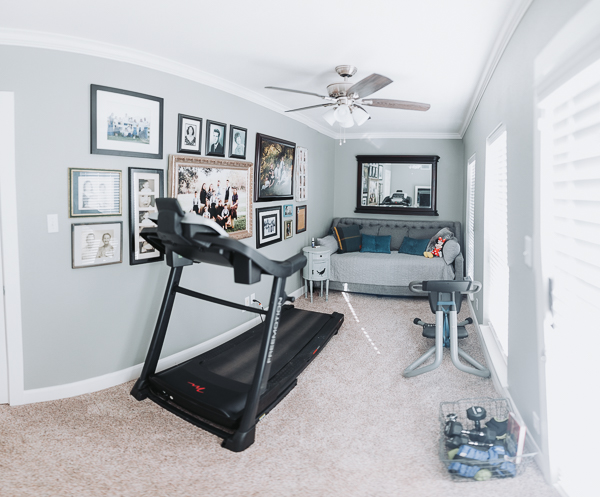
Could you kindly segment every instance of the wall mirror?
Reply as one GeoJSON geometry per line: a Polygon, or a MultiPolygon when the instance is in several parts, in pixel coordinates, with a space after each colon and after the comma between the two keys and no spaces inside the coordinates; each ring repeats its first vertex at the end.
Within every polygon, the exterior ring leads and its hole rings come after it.
{"type": "Polygon", "coordinates": [[[378,155],[358,155],[357,160],[358,169],[357,184],[357,202],[355,212],[364,213],[437,216],[437,164],[440,156],[378,155]]]}

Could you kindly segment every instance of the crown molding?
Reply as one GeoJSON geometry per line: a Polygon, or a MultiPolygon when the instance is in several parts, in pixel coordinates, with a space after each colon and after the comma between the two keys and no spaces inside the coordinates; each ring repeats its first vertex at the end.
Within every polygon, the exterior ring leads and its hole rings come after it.
{"type": "Polygon", "coordinates": [[[345,135],[338,133],[335,137],[336,140],[344,139],[348,140],[361,139],[367,140],[376,139],[460,139],[463,137],[458,133],[453,133],[433,132],[429,133],[403,132],[367,132],[363,133],[354,133],[350,134],[346,133],[345,135]]]}
{"type": "Polygon", "coordinates": [[[468,128],[480,102],[509,42],[522,19],[534,0],[522,0],[514,5],[500,31],[493,48],[492,48],[488,62],[482,74],[471,102],[464,121],[460,129],[460,138],[462,138],[468,128]]]}

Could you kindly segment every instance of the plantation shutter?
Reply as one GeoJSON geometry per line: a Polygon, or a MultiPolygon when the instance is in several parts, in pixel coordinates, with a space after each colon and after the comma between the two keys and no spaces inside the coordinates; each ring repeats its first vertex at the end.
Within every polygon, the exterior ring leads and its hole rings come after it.
{"type": "Polygon", "coordinates": [[[501,125],[488,139],[486,153],[485,176],[485,211],[484,216],[485,232],[484,237],[485,243],[487,271],[484,284],[487,288],[486,295],[486,314],[487,320],[505,354],[508,355],[509,274],[508,261],[507,218],[507,136],[505,128],[501,125]]]}
{"type": "MultiPolygon", "coordinates": [[[[466,229],[467,233],[466,248],[466,274],[474,281],[474,226],[475,204],[475,171],[476,162],[474,157],[468,162],[467,179],[466,219],[466,229]]],[[[469,294],[470,298],[474,299],[474,294],[469,294]]]]}

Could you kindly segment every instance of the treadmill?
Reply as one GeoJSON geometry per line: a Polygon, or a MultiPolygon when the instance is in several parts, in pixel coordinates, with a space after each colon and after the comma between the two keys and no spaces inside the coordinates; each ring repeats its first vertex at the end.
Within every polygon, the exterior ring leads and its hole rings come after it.
{"type": "Polygon", "coordinates": [[[222,438],[222,446],[235,452],[243,451],[254,442],[256,423],[280,402],[296,385],[298,376],[321,351],[343,323],[344,317],[341,313],[327,314],[297,309],[285,302],[289,300],[284,290],[286,279],[308,263],[302,253],[281,262],[270,260],[252,248],[230,237],[220,226],[193,213],[185,214],[177,200],[170,198],[157,198],[157,228],[143,228],[141,236],[166,256],[166,262],[171,268],[163,300],[142,372],[130,394],[139,401],[148,398],[183,419],[222,438]],[[156,372],[176,294],[265,315],[264,321],[241,335],[207,352],[161,372],[156,372]],[[231,302],[183,288],[179,285],[183,268],[201,262],[233,268],[234,282],[242,284],[258,283],[263,274],[274,276],[268,311],[231,302]]]}

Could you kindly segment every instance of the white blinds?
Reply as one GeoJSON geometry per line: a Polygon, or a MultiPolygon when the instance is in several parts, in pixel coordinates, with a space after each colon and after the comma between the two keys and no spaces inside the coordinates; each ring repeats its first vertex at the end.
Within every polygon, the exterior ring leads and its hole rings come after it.
{"type": "Polygon", "coordinates": [[[485,178],[485,194],[484,233],[486,260],[486,277],[484,283],[486,289],[486,316],[488,323],[493,330],[505,354],[508,355],[509,280],[507,228],[507,136],[505,128],[501,126],[488,139],[486,151],[485,178]]]}
{"type": "MultiPolygon", "coordinates": [[[[476,164],[475,157],[472,157],[468,163],[467,178],[466,220],[466,274],[474,281],[474,224],[475,202],[475,168],[476,164]]],[[[470,294],[470,297],[473,298],[474,294],[470,294]]]]}

